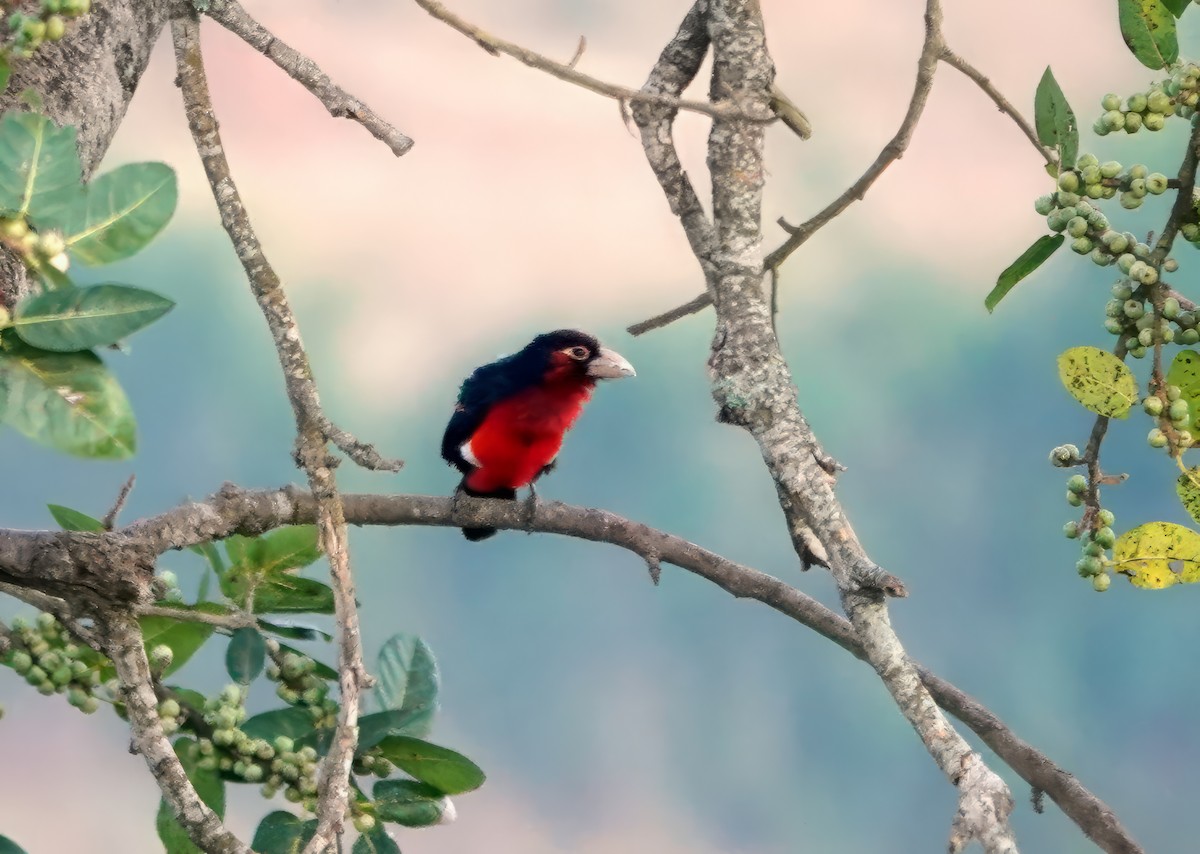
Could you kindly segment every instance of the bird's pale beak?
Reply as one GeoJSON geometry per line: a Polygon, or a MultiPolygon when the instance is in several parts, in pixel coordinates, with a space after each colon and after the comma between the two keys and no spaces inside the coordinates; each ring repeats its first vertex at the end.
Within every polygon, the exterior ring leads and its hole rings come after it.
{"type": "Polygon", "coordinates": [[[617,352],[602,347],[595,358],[589,363],[586,371],[589,376],[602,379],[613,379],[636,376],[636,372],[631,364],[617,352]]]}

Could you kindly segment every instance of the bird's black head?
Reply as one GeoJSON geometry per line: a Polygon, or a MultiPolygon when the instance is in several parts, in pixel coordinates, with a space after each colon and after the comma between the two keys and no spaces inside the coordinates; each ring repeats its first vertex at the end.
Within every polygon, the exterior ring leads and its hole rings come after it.
{"type": "Polygon", "coordinates": [[[603,347],[595,337],[581,331],[564,329],[542,334],[533,339],[519,354],[521,360],[540,368],[544,380],[550,382],[574,381],[581,382],[593,382],[598,379],[614,379],[636,375],[632,365],[616,352],[603,347]]]}

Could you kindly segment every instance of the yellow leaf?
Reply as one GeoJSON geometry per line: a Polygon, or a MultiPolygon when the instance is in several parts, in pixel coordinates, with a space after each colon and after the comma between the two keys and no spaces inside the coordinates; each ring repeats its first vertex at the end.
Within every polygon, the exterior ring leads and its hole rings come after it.
{"type": "Polygon", "coordinates": [[[1133,585],[1148,589],[1161,589],[1179,583],[1192,583],[1200,581],[1200,534],[1182,526],[1164,522],[1153,522],[1142,525],[1123,534],[1114,545],[1114,570],[1126,574],[1133,585]]]}
{"type": "Polygon", "coordinates": [[[1179,387],[1181,391],[1181,397],[1188,402],[1192,425],[1200,424],[1200,387],[1200,354],[1193,350],[1182,350],[1175,357],[1167,373],[1167,384],[1179,387]]]}
{"type": "Polygon", "coordinates": [[[1200,522],[1200,465],[1183,472],[1177,480],[1177,493],[1185,508],[1195,521],[1200,522]]]}
{"type": "Polygon", "coordinates": [[[1112,354],[1094,347],[1082,346],[1069,349],[1057,357],[1060,377],[1068,392],[1086,408],[1100,415],[1112,418],[1125,418],[1137,397],[1137,387],[1135,378],[1127,366],[1112,354]]]}

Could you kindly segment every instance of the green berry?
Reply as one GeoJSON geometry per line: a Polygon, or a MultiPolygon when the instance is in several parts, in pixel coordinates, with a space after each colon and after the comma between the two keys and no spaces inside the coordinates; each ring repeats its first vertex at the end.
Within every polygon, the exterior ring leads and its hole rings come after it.
{"type": "Polygon", "coordinates": [[[157,669],[164,669],[170,665],[173,659],[173,650],[167,645],[161,644],[156,646],[151,650],[149,658],[152,666],[157,669]]]}
{"type": "Polygon", "coordinates": [[[1160,428],[1153,428],[1147,435],[1148,444],[1153,448],[1164,448],[1167,444],[1167,438],[1160,428]]]}
{"type": "Polygon", "coordinates": [[[1164,407],[1162,399],[1156,396],[1148,396],[1143,400],[1142,405],[1145,413],[1153,417],[1157,417],[1162,414],[1164,407]]]}
{"type": "Polygon", "coordinates": [[[1104,124],[1111,130],[1118,130],[1126,126],[1126,115],[1119,110],[1110,110],[1105,113],[1103,117],[1104,124]]]}
{"type": "Polygon", "coordinates": [[[1146,178],[1148,174],[1148,170],[1146,166],[1141,164],[1135,164],[1129,168],[1129,178],[1132,179],[1142,178],[1142,179],[1146,178]]]}
{"type": "Polygon", "coordinates": [[[1100,525],[1104,527],[1111,526],[1115,521],[1115,514],[1111,511],[1107,509],[1100,509],[1097,514],[1097,520],[1100,525]]]}
{"type": "Polygon", "coordinates": [[[1111,527],[1105,526],[1094,532],[1093,539],[1095,543],[1104,549],[1110,549],[1114,546],[1116,537],[1114,532],[1111,527]]]}
{"type": "Polygon", "coordinates": [[[1102,177],[1106,179],[1116,178],[1122,171],[1123,167],[1118,161],[1109,161],[1100,165],[1100,172],[1102,177]]]}
{"type": "Polygon", "coordinates": [[[1167,258],[1164,262],[1162,268],[1167,272],[1171,273],[1176,272],[1179,268],[1177,260],[1173,258],[1167,258]]]}
{"type": "Polygon", "coordinates": [[[1177,444],[1182,448],[1186,448],[1191,447],[1194,442],[1193,434],[1188,430],[1179,430],[1177,436],[1177,444]]]}
{"type": "Polygon", "coordinates": [[[8,664],[14,671],[20,675],[26,674],[31,668],[33,664],[31,656],[26,652],[22,650],[16,650],[11,655],[8,664]]]}
{"type": "Polygon", "coordinates": [[[1182,421],[1185,417],[1189,417],[1189,406],[1187,401],[1182,399],[1176,399],[1170,403],[1167,412],[1169,418],[1173,421],[1182,421]]]}
{"type": "Polygon", "coordinates": [[[59,15],[52,15],[46,19],[45,38],[51,42],[55,42],[60,40],[64,37],[66,28],[64,19],[59,15]]]}
{"type": "MultiPolygon", "coordinates": [[[[1130,299],[1133,293],[1133,287],[1127,282],[1123,281],[1112,285],[1111,292],[1114,298],[1124,301],[1130,299]]],[[[1132,264],[1135,259],[1130,255],[1129,263],[1132,264]]]]}
{"type": "MultiPolygon", "coordinates": [[[[1104,325],[1105,330],[1110,334],[1115,335],[1120,335],[1124,330],[1124,325],[1122,321],[1116,318],[1106,318],[1104,325]]],[[[1198,338],[1200,338],[1200,334],[1198,334],[1198,338]]]]}
{"type": "Polygon", "coordinates": [[[1113,256],[1100,247],[1096,246],[1090,253],[1090,258],[1095,265],[1100,266],[1107,266],[1112,264],[1115,260],[1113,256]]]}
{"type": "Polygon", "coordinates": [[[1180,228],[1180,232],[1184,239],[1194,243],[1200,241],[1200,224],[1194,223],[1184,223],[1180,228]]]}
{"type": "Polygon", "coordinates": [[[1168,180],[1165,175],[1158,173],[1151,173],[1145,180],[1145,187],[1148,192],[1157,195],[1161,194],[1168,189],[1168,180]]]}
{"type": "Polygon", "coordinates": [[[1097,592],[1104,592],[1109,589],[1111,582],[1111,578],[1108,573],[1102,572],[1092,576],[1092,581],[1093,589],[1097,592]]]}
{"type": "Polygon", "coordinates": [[[1094,247],[1094,243],[1089,237],[1081,236],[1072,241],[1071,248],[1076,254],[1085,255],[1091,253],[1094,247]]]}
{"type": "Polygon", "coordinates": [[[1127,318],[1134,320],[1138,319],[1145,315],[1144,306],[1141,300],[1131,298],[1124,303],[1124,313],[1127,318]]]}
{"type": "Polygon", "coordinates": [[[1180,310],[1179,300],[1173,297],[1169,297],[1164,300],[1162,311],[1162,317],[1169,319],[1175,319],[1179,316],[1180,310]]]}
{"type": "Polygon", "coordinates": [[[1200,342],[1200,331],[1195,328],[1190,328],[1182,331],[1177,337],[1180,344],[1189,346],[1200,342]]]}
{"type": "Polygon", "coordinates": [[[1075,216],[1067,223],[1066,230],[1071,237],[1078,238],[1085,236],[1088,230],[1088,221],[1082,216],[1075,216]]]}
{"type": "Polygon", "coordinates": [[[1055,203],[1052,195],[1043,195],[1036,200],[1034,204],[1035,210],[1039,215],[1046,216],[1050,214],[1055,209],[1055,203]]]}
{"type": "Polygon", "coordinates": [[[1103,564],[1099,557],[1089,555],[1080,559],[1076,564],[1078,574],[1083,577],[1089,577],[1094,576],[1102,572],[1103,568],[1103,564]]]}
{"type": "Polygon", "coordinates": [[[1180,387],[1176,385],[1168,385],[1165,390],[1165,393],[1168,401],[1176,401],[1182,397],[1182,391],[1180,387]]]}
{"type": "Polygon", "coordinates": [[[1058,178],[1058,186],[1061,190],[1072,193],[1076,192],[1079,188],[1080,184],[1079,175],[1070,169],[1061,173],[1058,178]]]}
{"type": "MultiPolygon", "coordinates": [[[[1123,128],[1126,132],[1131,134],[1136,133],[1140,130],[1144,122],[1141,114],[1131,112],[1124,114],[1123,128]]],[[[1113,130],[1119,130],[1121,127],[1117,127],[1113,130]]],[[[1106,122],[1108,120],[1106,114],[1106,122]]],[[[1148,116],[1153,114],[1146,114],[1148,116]]]]}
{"type": "Polygon", "coordinates": [[[376,825],[376,820],[374,816],[363,813],[364,814],[355,815],[353,819],[353,824],[356,830],[361,833],[367,833],[374,829],[376,825]]]}
{"type": "Polygon", "coordinates": [[[1133,210],[1139,208],[1143,203],[1144,199],[1128,191],[1121,192],[1120,203],[1123,208],[1129,210],[1133,210]]]}
{"type": "Polygon", "coordinates": [[[1113,93],[1108,93],[1102,98],[1101,103],[1102,108],[1106,111],[1118,110],[1122,105],[1122,99],[1117,95],[1113,93]]]}
{"type": "Polygon", "coordinates": [[[1082,475],[1076,474],[1067,480],[1067,488],[1071,493],[1080,494],[1086,492],[1088,486],[1086,478],[1082,475]]]}

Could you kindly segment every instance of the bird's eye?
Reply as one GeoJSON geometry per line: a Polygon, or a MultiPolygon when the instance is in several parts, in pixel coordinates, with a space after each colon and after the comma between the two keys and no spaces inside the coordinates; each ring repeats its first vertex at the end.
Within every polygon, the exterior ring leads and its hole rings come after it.
{"type": "Polygon", "coordinates": [[[575,360],[580,361],[587,359],[591,352],[585,347],[581,346],[570,347],[565,351],[569,357],[575,360]]]}

